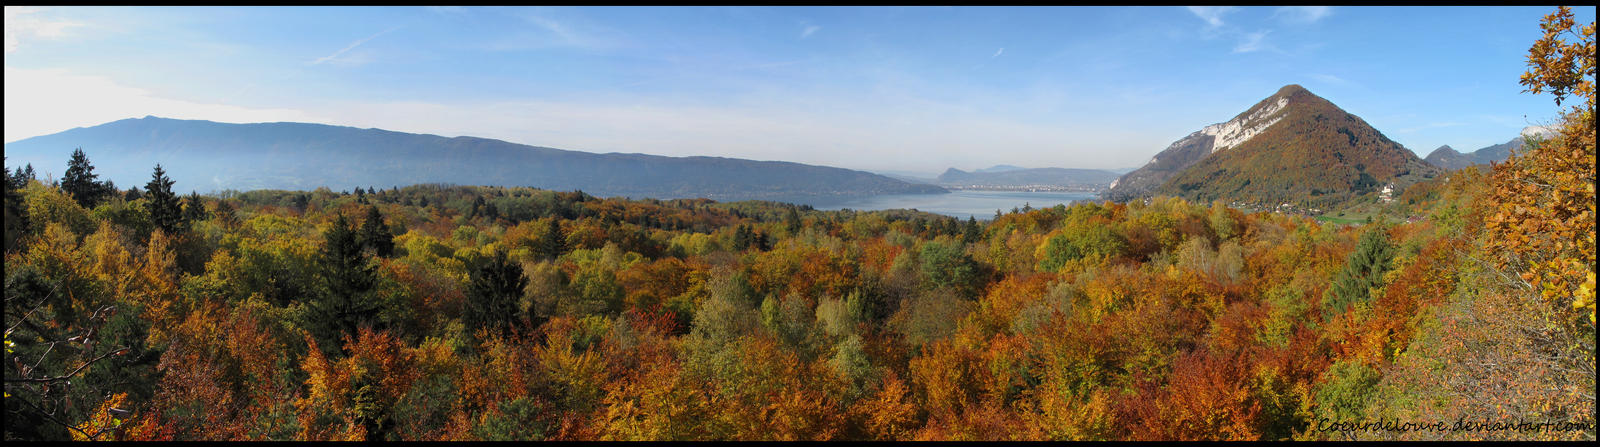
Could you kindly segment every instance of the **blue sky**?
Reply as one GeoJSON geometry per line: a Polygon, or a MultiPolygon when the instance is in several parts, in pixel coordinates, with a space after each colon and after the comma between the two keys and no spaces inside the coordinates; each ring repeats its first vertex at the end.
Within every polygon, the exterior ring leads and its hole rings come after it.
{"type": "MultiPolygon", "coordinates": [[[[1138,166],[1174,141],[1211,123],[1225,121],[1287,84],[1296,83],[1337,104],[1423,156],[1444,143],[1465,151],[1508,141],[1526,126],[1549,123],[1559,111],[1549,96],[1520,93],[1527,49],[1539,36],[1538,21],[1551,7],[1041,7],[1011,8],[938,7],[590,8],[80,7],[6,8],[5,13],[5,142],[142,115],[230,122],[303,121],[455,136],[471,135],[579,151],[721,156],[811,163],[859,169],[939,172],[950,166],[968,170],[999,164],[1039,167],[1121,168],[1138,166]]],[[[1580,22],[1593,22],[1593,8],[1578,8],[1580,22]]]]}

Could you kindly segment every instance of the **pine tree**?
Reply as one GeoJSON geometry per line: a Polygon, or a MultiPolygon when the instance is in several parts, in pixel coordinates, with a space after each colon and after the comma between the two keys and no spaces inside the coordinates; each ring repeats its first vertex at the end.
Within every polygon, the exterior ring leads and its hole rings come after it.
{"type": "Polygon", "coordinates": [[[1324,301],[1324,318],[1330,319],[1345,311],[1353,304],[1369,301],[1372,297],[1371,290],[1384,285],[1384,274],[1391,268],[1390,264],[1394,255],[1394,249],[1388,240],[1387,229],[1381,225],[1369,225],[1359,240],[1355,249],[1350,255],[1344,268],[1336,274],[1324,301]]]}
{"type": "Polygon", "coordinates": [[[173,181],[165,175],[165,172],[158,163],[154,169],[152,180],[145,186],[147,199],[146,207],[149,212],[151,220],[157,228],[169,235],[175,235],[186,229],[186,224],[179,200],[171,191],[173,181]]]}
{"type": "Polygon", "coordinates": [[[475,196],[467,215],[469,219],[476,218],[484,214],[484,207],[485,203],[481,196],[475,196]]]}
{"type": "Polygon", "coordinates": [[[507,328],[521,318],[520,306],[524,288],[528,286],[528,280],[524,275],[521,265],[509,260],[504,252],[497,251],[493,258],[471,273],[466,305],[463,313],[464,321],[470,330],[481,328],[502,329],[507,328]]]}
{"type": "Polygon", "coordinates": [[[552,219],[540,239],[538,247],[538,254],[544,259],[555,259],[562,255],[566,250],[565,238],[560,228],[558,220],[552,219]]]}
{"type": "Polygon", "coordinates": [[[339,346],[341,337],[347,335],[354,337],[359,326],[374,324],[381,308],[379,303],[370,293],[376,285],[377,277],[376,268],[370,261],[357,239],[355,228],[341,213],[326,233],[320,261],[327,292],[323,298],[311,304],[313,318],[318,319],[318,326],[324,339],[330,342],[330,346],[339,346]]]}
{"type": "Polygon", "coordinates": [[[365,219],[359,232],[359,238],[362,246],[373,251],[379,258],[386,258],[392,256],[394,248],[393,236],[377,207],[373,205],[368,207],[365,219]]]}
{"type": "Polygon", "coordinates": [[[86,208],[92,208],[109,192],[105,184],[97,181],[98,175],[93,172],[94,168],[90,163],[83,151],[79,148],[73,152],[66,171],[61,180],[60,185],[62,190],[72,196],[77,203],[86,208]]]}
{"type": "Polygon", "coordinates": [[[215,209],[213,213],[224,227],[231,229],[237,228],[241,223],[233,206],[226,200],[219,200],[216,205],[215,209]]]}
{"type": "Polygon", "coordinates": [[[755,247],[758,252],[770,250],[771,246],[765,233],[761,231],[755,231],[753,230],[751,238],[751,246],[755,247]]]}
{"type": "Polygon", "coordinates": [[[784,220],[786,229],[791,236],[797,234],[801,230],[802,224],[798,211],[792,206],[786,209],[784,220]]]}
{"type": "Polygon", "coordinates": [[[210,215],[205,208],[203,201],[197,193],[192,190],[191,195],[187,196],[184,205],[184,220],[187,222],[196,222],[207,219],[210,215]]]}
{"type": "Polygon", "coordinates": [[[981,237],[981,230],[976,221],[974,216],[969,216],[969,219],[964,226],[962,233],[962,240],[964,244],[969,244],[978,241],[981,237]]]}
{"type": "Polygon", "coordinates": [[[751,245],[753,241],[753,235],[749,226],[742,224],[737,226],[733,238],[733,249],[737,251],[743,251],[748,249],[751,245]]]}
{"type": "MultiPolygon", "coordinates": [[[[19,168],[14,175],[7,176],[4,183],[4,251],[8,253],[17,247],[18,239],[28,232],[29,222],[27,210],[19,190],[26,186],[27,179],[24,175],[23,171],[19,168]]],[[[0,174],[5,173],[0,169],[0,174]]]]}

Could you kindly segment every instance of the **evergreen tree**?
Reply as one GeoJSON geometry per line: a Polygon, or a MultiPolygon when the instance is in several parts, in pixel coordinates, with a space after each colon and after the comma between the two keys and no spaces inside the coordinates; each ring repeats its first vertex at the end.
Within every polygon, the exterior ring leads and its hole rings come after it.
{"type": "Polygon", "coordinates": [[[1387,230],[1383,225],[1369,225],[1359,240],[1355,249],[1350,255],[1344,268],[1334,275],[1332,287],[1328,291],[1324,303],[1324,318],[1329,319],[1347,310],[1353,304],[1369,301],[1372,297],[1371,290],[1384,285],[1383,276],[1389,269],[1395,251],[1388,239],[1387,230]]]}
{"type": "Polygon", "coordinates": [[[184,205],[184,220],[187,222],[197,222],[206,219],[209,215],[200,196],[196,192],[192,191],[190,195],[186,197],[184,205]]]}
{"type": "Polygon", "coordinates": [[[178,197],[173,194],[171,188],[173,181],[165,175],[165,172],[158,163],[154,169],[152,180],[145,186],[147,199],[146,207],[150,215],[151,220],[157,228],[169,235],[175,235],[186,229],[183,211],[180,206],[178,197]]]}
{"type": "Polygon", "coordinates": [[[233,206],[226,200],[219,200],[213,213],[224,227],[231,229],[237,228],[241,223],[233,206]]]}
{"type": "Polygon", "coordinates": [[[311,303],[311,313],[322,336],[329,346],[341,346],[339,342],[342,336],[348,335],[353,337],[360,326],[374,324],[381,308],[380,303],[370,294],[377,282],[376,268],[363,250],[354,227],[341,213],[325,235],[325,244],[321,252],[320,267],[326,287],[326,294],[321,300],[311,303]]]}
{"type": "Polygon", "coordinates": [[[127,190],[123,196],[124,200],[130,202],[138,199],[142,197],[142,194],[136,185],[127,190]]]}
{"type": "Polygon", "coordinates": [[[742,224],[737,226],[733,238],[733,249],[736,251],[743,251],[748,249],[751,245],[753,241],[753,235],[749,226],[742,224]]]}
{"type": "Polygon", "coordinates": [[[793,207],[787,207],[784,218],[785,226],[789,234],[792,235],[797,234],[801,230],[802,224],[798,211],[793,207]]]}
{"type": "Polygon", "coordinates": [[[969,216],[969,219],[964,226],[962,233],[962,240],[964,244],[969,244],[978,241],[981,237],[981,230],[976,221],[974,216],[969,216]]]}
{"type": "Polygon", "coordinates": [[[540,239],[538,247],[538,254],[544,259],[555,259],[562,255],[566,250],[565,237],[560,229],[559,222],[554,219],[552,219],[540,239]]]}
{"type": "Polygon", "coordinates": [[[77,203],[86,208],[93,208],[109,191],[106,184],[96,181],[98,175],[93,172],[94,168],[90,163],[83,151],[79,148],[73,152],[66,171],[61,180],[60,185],[62,190],[72,196],[77,203]]]}
{"type": "Polygon", "coordinates": [[[4,251],[8,253],[18,247],[17,242],[23,234],[28,232],[29,222],[26,208],[19,190],[26,186],[27,179],[24,175],[23,171],[19,168],[14,175],[7,176],[4,183],[4,251]]]}
{"type": "Polygon", "coordinates": [[[475,196],[467,215],[470,220],[484,214],[484,207],[485,203],[481,196],[475,196]]]}
{"type": "Polygon", "coordinates": [[[771,247],[769,243],[767,235],[761,231],[753,231],[751,238],[751,246],[755,247],[757,251],[768,251],[771,247]]]}
{"type": "Polygon", "coordinates": [[[386,258],[392,256],[394,248],[393,235],[384,221],[382,216],[376,205],[368,206],[365,220],[359,231],[359,238],[362,246],[373,251],[377,257],[386,258]]]}
{"type": "Polygon", "coordinates": [[[524,288],[528,286],[528,280],[524,275],[521,265],[509,260],[504,252],[497,251],[494,257],[480,267],[471,272],[466,304],[463,314],[464,322],[470,330],[487,327],[495,330],[507,328],[521,318],[520,306],[524,288]]]}

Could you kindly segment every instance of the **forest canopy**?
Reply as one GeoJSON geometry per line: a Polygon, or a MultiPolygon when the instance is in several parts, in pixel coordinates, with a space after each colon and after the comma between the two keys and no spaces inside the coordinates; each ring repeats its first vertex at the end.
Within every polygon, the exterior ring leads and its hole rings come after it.
{"type": "Polygon", "coordinates": [[[1595,439],[1594,24],[1577,25],[1566,7],[1546,18],[1522,85],[1567,107],[1554,137],[1533,139],[1492,171],[1458,170],[1421,183],[1373,224],[1347,225],[1167,197],[1021,210],[981,222],[912,211],[824,211],[777,202],[601,199],[579,191],[425,184],[385,189],[261,190],[184,196],[159,165],[141,190],[96,182],[89,157],[74,158],[71,180],[47,183],[21,167],[5,174],[5,437],[9,440],[1089,440],[1595,439]],[[1387,431],[1352,428],[1379,420],[1557,426],[1569,429],[1387,431]]]}

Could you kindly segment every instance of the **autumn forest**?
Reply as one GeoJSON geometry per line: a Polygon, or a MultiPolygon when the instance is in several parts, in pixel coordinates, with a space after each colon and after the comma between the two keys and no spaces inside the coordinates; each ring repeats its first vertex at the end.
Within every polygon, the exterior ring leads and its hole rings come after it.
{"type": "Polygon", "coordinates": [[[1408,188],[1377,218],[1353,225],[1166,197],[1012,210],[981,221],[913,211],[826,211],[780,202],[600,198],[578,191],[427,184],[388,188],[269,190],[183,195],[158,165],[145,185],[112,185],[95,178],[91,147],[78,152],[60,180],[8,165],[5,195],[5,438],[29,440],[1137,440],[1595,439],[1595,252],[1594,27],[1557,12],[1531,51],[1523,85],[1567,108],[1554,136],[1532,139],[1503,164],[1451,172],[1408,188]]]}

